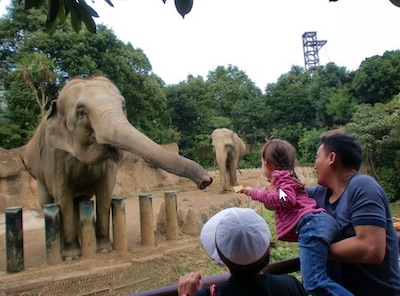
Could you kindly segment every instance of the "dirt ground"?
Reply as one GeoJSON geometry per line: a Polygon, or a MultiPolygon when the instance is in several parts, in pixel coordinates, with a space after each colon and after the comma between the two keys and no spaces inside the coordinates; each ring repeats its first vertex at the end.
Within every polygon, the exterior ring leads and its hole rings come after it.
{"type": "MultiPolygon", "coordinates": [[[[125,200],[126,229],[128,252],[124,253],[114,251],[110,253],[97,253],[94,259],[81,258],[73,261],[65,261],[58,265],[47,265],[46,257],[43,213],[23,209],[24,270],[18,273],[10,274],[6,272],[6,256],[4,214],[0,213],[0,271],[0,287],[1,295],[124,295],[175,284],[181,274],[195,269],[202,270],[207,274],[210,268],[216,268],[202,248],[197,234],[193,235],[186,234],[181,231],[178,240],[166,240],[165,235],[156,230],[156,241],[155,246],[141,246],[140,221],[138,192],[125,200]]],[[[154,217],[154,229],[157,229],[159,214],[164,198],[165,191],[172,190],[176,191],[178,212],[185,213],[191,208],[196,217],[198,230],[209,217],[220,209],[231,206],[254,206],[247,196],[237,195],[232,192],[219,194],[219,174],[215,172],[209,172],[214,180],[213,184],[203,191],[198,190],[195,184],[187,179],[180,179],[178,185],[173,187],[157,187],[145,192],[152,194],[152,202],[154,217]]],[[[242,174],[238,174],[239,183],[251,186],[259,186],[266,183],[259,169],[242,170],[242,174]]]]}

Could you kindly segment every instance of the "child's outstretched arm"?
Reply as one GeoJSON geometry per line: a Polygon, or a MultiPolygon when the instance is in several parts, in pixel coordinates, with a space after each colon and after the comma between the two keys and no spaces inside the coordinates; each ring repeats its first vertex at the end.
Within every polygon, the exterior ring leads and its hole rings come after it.
{"type": "Polygon", "coordinates": [[[239,192],[244,194],[248,196],[252,196],[251,195],[252,188],[250,187],[243,187],[239,192]]]}

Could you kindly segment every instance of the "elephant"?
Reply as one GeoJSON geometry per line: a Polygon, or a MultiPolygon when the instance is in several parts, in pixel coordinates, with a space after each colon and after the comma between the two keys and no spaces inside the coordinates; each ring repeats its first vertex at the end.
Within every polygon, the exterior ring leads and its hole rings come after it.
{"type": "Polygon", "coordinates": [[[131,125],[127,119],[124,98],[115,84],[106,77],[98,76],[85,78],[73,78],[62,88],[56,100],[52,101],[49,109],[25,147],[25,154],[21,156],[26,168],[37,181],[39,202],[42,207],[49,203],[56,203],[60,205],[63,243],[63,259],[74,259],[82,255],[79,243],[79,202],[95,198],[95,226],[97,251],[111,251],[113,247],[110,237],[110,212],[113,188],[115,184],[118,165],[127,153],[136,154],[144,160],[173,174],[190,179],[202,190],[212,183],[212,179],[204,168],[197,163],[180,155],[169,151],[156,143],[131,125]]]}
{"type": "Polygon", "coordinates": [[[212,144],[216,157],[217,164],[220,175],[220,192],[223,193],[232,190],[232,187],[238,185],[236,171],[238,169],[238,165],[241,160],[247,153],[246,145],[240,137],[233,131],[229,129],[225,128],[218,128],[213,131],[211,136],[212,140],[212,144]]]}

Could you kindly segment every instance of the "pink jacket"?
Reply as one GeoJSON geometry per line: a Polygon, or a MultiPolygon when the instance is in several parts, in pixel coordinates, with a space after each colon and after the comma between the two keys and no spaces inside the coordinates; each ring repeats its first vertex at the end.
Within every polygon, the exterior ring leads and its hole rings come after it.
{"type": "Polygon", "coordinates": [[[274,210],[277,236],[278,239],[284,241],[298,241],[298,237],[295,232],[296,226],[300,219],[306,214],[325,211],[323,208],[316,208],[316,201],[308,196],[304,185],[298,183],[293,180],[289,171],[277,170],[272,173],[271,179],[275,187],[275,191],[270,191],[266,189],[253,188],[251,192],[251,199],[260,201],[269,208],[274,210]]]}

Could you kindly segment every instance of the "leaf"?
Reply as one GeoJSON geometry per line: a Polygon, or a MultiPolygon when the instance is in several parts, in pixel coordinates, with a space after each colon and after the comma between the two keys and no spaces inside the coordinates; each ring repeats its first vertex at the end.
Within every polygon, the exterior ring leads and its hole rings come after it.
{"type": "Polygon", "coordinates": [[[62,6],[59,0],[50,0],[49,9],[49,11],[47,17],[47,21],[51,23],[52,23],[56,22],[58,14],[60,4],[62,6]]]}
{"type": "Polygon", "coordinates": [[[175,4],[176,8],[180,15],[184,18],[184,16],[190,12],[193,6],[193,0],[175,0],[175,4]]]}
{"type": "Polygon", "coordinates": [[[69,11],[64,1],[65,0],[60,0],[62,1],[62,5],[60,5],[58,13],[58,18],[59,24],[60,24],[64,23],[67,18],[69,11]]]}
{"type": "Polygon", "coordinates": [[[114,7],[111,1],[109,0],[105,0],[107,4],[108,4],[112,7],[114,7]]]}
{"type": "Polygon", "coordinates": [[[97,12],[92,9],[92,8],[88,6],[84,0],[81,0],[80,2],[80,6],[82,10],[82,19],[87,28],[89,32],[94,33],[96,33],[96,24],[93,19],[92,16],[98,17],[98,16],[97,12]]]}
{"type": "Polygon", "coordinates": [[[80,1],[80,6],[82,7],[83,11],[87,12],[90,16],[95,17],[99,17],[98,13],[83,0],[80,1]]]}
{"type": "MultiPolygon", "coordinates": [[[[25,0],[25,9],[29,9],[34,7],[36,8],[40,8],[43,4],[46,1],[44,0],[25,0]]],[[[21,0],[18,2],[20,3],[23,1],[21,0]]]]}
{"type": "Polygon", "coordinates": [[[79,4],[74,1],[76,0],[65,0],[68,8],[70,9],[71,15],[71,21],[72,27],[73,27],[75,32],[77,33],[81,30],[82,16],[82,9],[79,4]]]}
{"type": "Polygon", "coordinates": [[[400,7],[400,0],[390,0],[391,3],[398,7],[400,7]]]}

